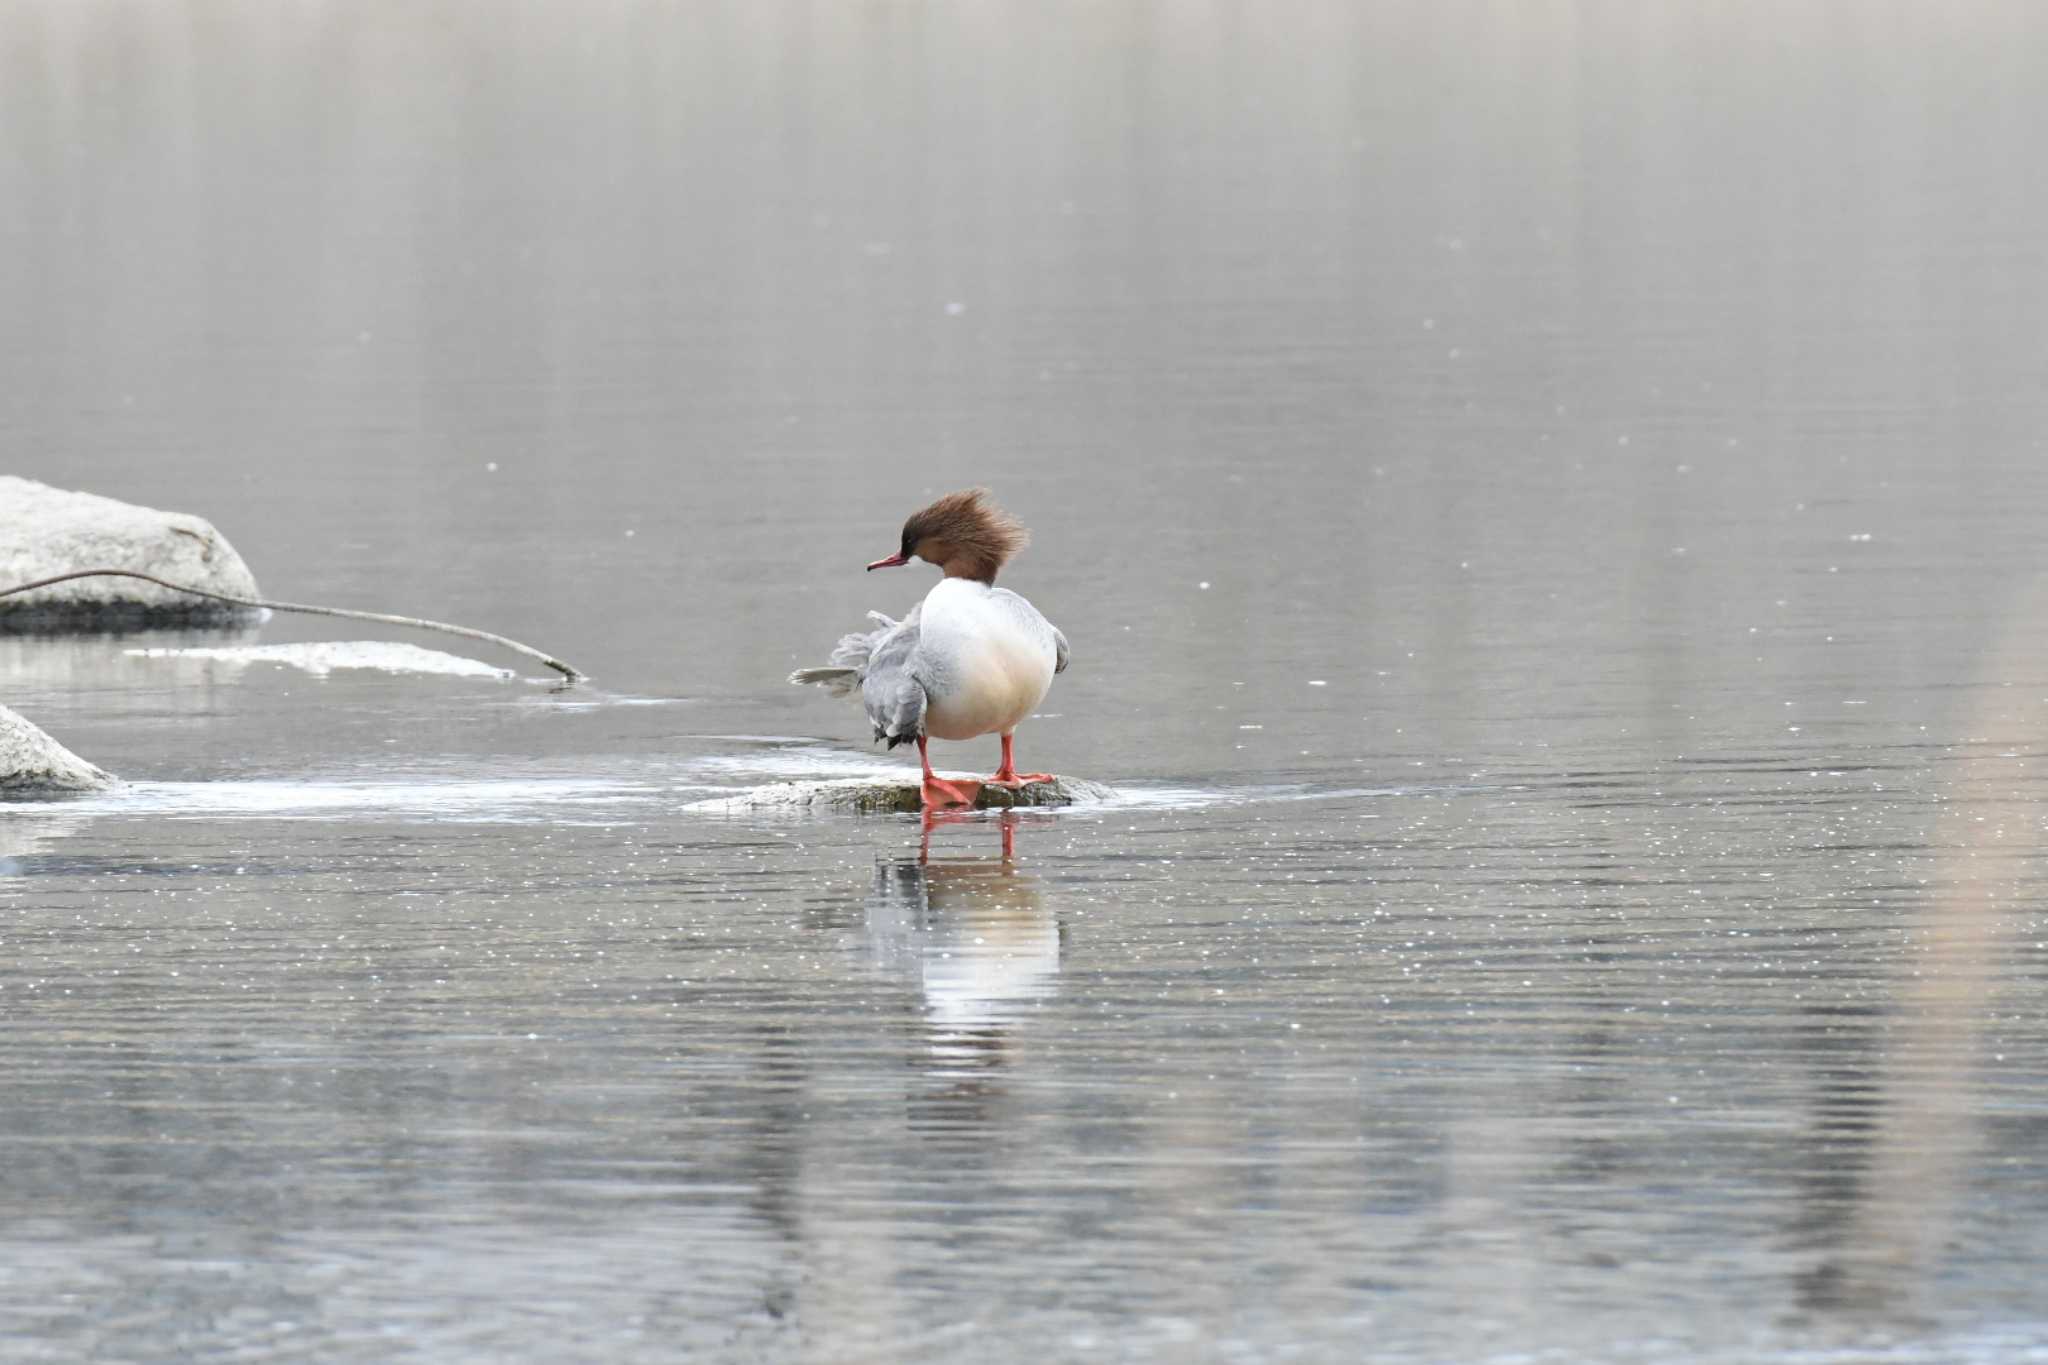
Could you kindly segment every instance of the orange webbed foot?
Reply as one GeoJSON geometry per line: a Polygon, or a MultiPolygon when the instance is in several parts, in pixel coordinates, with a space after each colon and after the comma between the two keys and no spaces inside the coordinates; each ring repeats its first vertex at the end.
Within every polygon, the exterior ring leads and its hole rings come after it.
{"type": "Polygon", "coordinates": [[[987,784],[1014,789],[1033,783],[1057,781],[1056,776],[1048,773],[1019,773],[1012,771],[1000,772],[987,779],[987,784]]]}
{"type": "Polygon", "coordinates": [[[922,806],[927,811],[952,807],[973,807],[980,794],[981,783],[973,780],[951,780],[927,775],[922,783],[922,806]]]}

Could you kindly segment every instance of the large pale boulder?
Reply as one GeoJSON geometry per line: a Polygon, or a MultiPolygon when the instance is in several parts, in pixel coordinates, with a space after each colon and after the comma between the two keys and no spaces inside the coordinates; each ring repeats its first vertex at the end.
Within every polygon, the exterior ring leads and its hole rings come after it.
{"type": "MultiPolygon", "coordinates": [[[[0,589],[81,569],[112,568],[146,573],[165,580],[235,596],[258,597],[257,584],[243,559],[212,525],[198,516],[147,508],[88,493],[66,491],[23,478],[0,475],[0,589]]],[[[67,582],[18,596],[0,598],[0,630],[93,630],[217,622],[254,616],[256,612],[127,578],[97,577],[67,582]]]]}
{"type": "Polygon", "coordinates": [[[0,795],[96,791],[115,785],[114,777],[75,755],[39,728],[5,706],[0,706],[0,795]]]}

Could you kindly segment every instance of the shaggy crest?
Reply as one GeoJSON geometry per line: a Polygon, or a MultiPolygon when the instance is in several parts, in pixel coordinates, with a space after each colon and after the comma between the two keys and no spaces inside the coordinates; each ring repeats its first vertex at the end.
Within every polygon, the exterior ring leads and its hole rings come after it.
{"type": "Polygon", "coordinates": [[[912,515],[903,526],[901,548],[904,557],[917,556],[944,567],[949,573],[991,583],[1008,559],[1029,544],[1029,532],[1016,518],[996,505],[985,488],[975,488],[947,494],[912,515]]]}

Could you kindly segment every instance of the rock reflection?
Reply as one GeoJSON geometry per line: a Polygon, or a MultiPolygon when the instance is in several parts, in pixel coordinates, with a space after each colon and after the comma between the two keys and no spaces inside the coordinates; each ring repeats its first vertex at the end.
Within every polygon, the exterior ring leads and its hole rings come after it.
{"type": "Polygon", "coordinates": [[[924,1052],[918,1067],[935,1088],[919,1106],[921,1117],[941,1126],[980,1120],[980,1105],[997,1095],[1016,1029],[1056,990],[1061,954],[1060,928],[1042,900],[1040,878],[1018,866],[1014,856],[1014,837],[1023,817],[1008,811],[992,823],[999,832],[1001,852],[993,855],[932,855],[930,827],[918,855],[879,862],[867,908],[868,938],[879,959],[920,983],[924,1006],[924,1052]]]}
{"type": "Polygon", "coordinates": [[[45,694],[62,697],[84,692],[114,692],[128,694],[151,688],[153,708],[203,712],[214,704],[202,689],[207,685],[235,681],[242,667],[207,658],[175,655],[151,657],[139,650],[253,645],[261,636],[260,623],[202,630],[187,629],[55,636],[11,633],[0,634],[0,673],[15,696],[45,694]]]}
{"type": "Polygon", "coordinates": [[[1909,928],[1913,949],[1884,1018],[1870,1022],[1856,1060],[1830,1069],[1819,1087],[1810,1136],[1814,1168],[1836,1174],[1811,1181],[1808,1220],[1821,1245],[1819,1261],[1799,1279],[1801,1309],[1832,1320],[1916,1326],[1932,1319],[1927,1299],[1958,1218],[1958,1203],[1984,1143],[1986,1023],[1996,1015],[1989,1003],[2010,972],[2037,871],[2030,865],[2038,845],[2039,796],[2028,760],[2041,750],[2038,712],[2016,701],[2010,680],[2043,674],[2038,625],[2048,619],[2048,588],[2036,587],[2012,614],[2006,636],[1978,670],[1992,683],[1967,717],[1962,748],[1932,841],[1942,857],[1923,909],[1909,928]]]}
{"type": "Polygon", "coordinates": [[[86,817],[64,809],[59,801],[33,802],[16,800],[9,802],[4,816],[0,816],[0,877],[20,876],[36,869],[31,860],[48,853],[54,845],[74,834],[86,823],[86,817]]]}
{"type": "Polygon", "coordinates": [[[1885,1130],[1887,1101],[1879,1080],[1885,1021],[1878,1007],[1812,1006],[1798,1016],[1810,1050],[1810,1114],[1800,1145],[1803,1158],[1795,1175],[1796,1211],[1791,1224],[1791,1244],[1809,1263],[1795,1277],[1797,1309],[1806,1314],[1837,1319],[1865,1319],[1884,1312],[1895,1290],[1911,1284],[1893,1285],[1893,1276],[1873,1273],[1887,1258],[1870,1259],[1861,1223],[1873,1199],[1898,1198],[1900,1193],[1873,1189],[1872,1155],[1885,1130]]]}
{"type": "Polygon", "coordinates": [[[1923,1299],[1953,1223],[1960,1184],[1975,1162],[1982,1111],[1981,1022],[2002,922],[1997,892],[1974,871],[1983,843],[2004,835],[1984,832],[1954,848],[1953,882],[1918,932],[1923,947],[1880,1044],[1872,1047],[1873,1064],[1834,1066],[1819,1086],[1809,1140],[1816,1157],[1806,1210],[1806,1227],[1820,1244],[1819,1261],[1799,1278],[1800,1308],[1822,1317],[1913,1326],[1925,1317],[1923,1299]]]}

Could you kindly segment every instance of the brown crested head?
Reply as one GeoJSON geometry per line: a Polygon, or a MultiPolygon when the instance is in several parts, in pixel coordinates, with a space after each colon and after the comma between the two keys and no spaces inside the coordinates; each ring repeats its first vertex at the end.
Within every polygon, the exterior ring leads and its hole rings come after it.
{"type": "Polygon", "coordinates": [[[903,526],[899,556],[891,562],[902,563],[915,556],[941,567],[948,577],[963,577],[991,583],[1008,559],[1028,544],[1029,534],[1020,522],[995,504],[986,489],[974,488],[946,495],[911,515],[903,526]]]}

